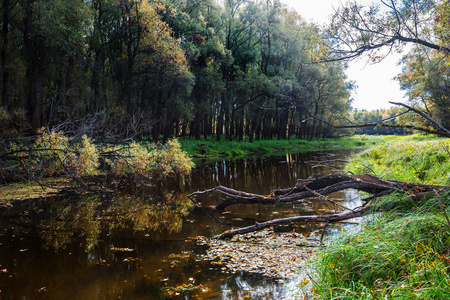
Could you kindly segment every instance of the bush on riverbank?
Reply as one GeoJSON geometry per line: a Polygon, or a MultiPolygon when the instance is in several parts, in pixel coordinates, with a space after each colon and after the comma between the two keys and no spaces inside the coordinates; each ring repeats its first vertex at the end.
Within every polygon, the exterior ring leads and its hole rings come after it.
{"type": "Polygon", "coordinates": [[[193,166],[193,162],[181,149],[180,143],[176,139],[168,141],[165,145],[155,144],[145,145],[135,142],[113,146],[109,145],[97,145],[90,138],[83,136],[79,142],[59,132],[42,130],[34,142],[29,145],[21,144],[11,144],[9,152],[5,155],[8,159],[9,166],[0,165],[0,171],[3,179],[13,176],[15,180],[55,176],[68,175],[77,181],[81,178],[92,176],[107,172],[115,176],[136,175],[146,178],[150,178],[156,173],[166,176],[174,172],[185,173],[189,172],[193,166]]]}
{"type": "MultiPolygon", "coordinates": [[[[373,215],[356,231],[344,233],[330,239],[327,247],[313,259],[315,273],[313,290],[320,299],[447,299],[450,295],[450,226],[444,217],[436,197],[430,197],[417,203],[407,195],[393,194],[378,200],[374,205],[374,211],[381,211],[381,213],[373,215]]],[[[433,140],[420,142],[415,141],[395,143],[372,148],[357,156],[350,164],[349,168],[356,172],[372,169],[376,175],[391,179],[403,180],[418,179],[425,183],[448,183],[449,140],[433,140]],[[424,173],[419,179],[419,171],[424,173]]],[[[450,203],[450,194],[442,192],[440,196],[446,208],[450,203]]]]}

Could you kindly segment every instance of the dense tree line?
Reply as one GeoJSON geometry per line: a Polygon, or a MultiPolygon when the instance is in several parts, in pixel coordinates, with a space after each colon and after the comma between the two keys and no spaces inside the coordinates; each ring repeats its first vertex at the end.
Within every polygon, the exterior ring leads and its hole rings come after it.
{"type": "Polygon", "coordinates": [[[298,137],[309,138],[330,135],[329,126],[323,120],[333,123],[349,111],[349,84],[345,80],[343,63],[338,62],[323,64],[316,63],[325,50],[324,41],[316,27],[307,23],[296,13],[277,1],[228,0],[224,1],[206,0],[1,0],[1,87],[2,107],[0,114],[4,135],[14,135],[19,132],[32,133],[43,126],[60,128],[67,132],[81,130],[101,135],[151,136],[154,141],[172,136],[211,136],[241,139],[247,135],[249,139],[298,137]]]}

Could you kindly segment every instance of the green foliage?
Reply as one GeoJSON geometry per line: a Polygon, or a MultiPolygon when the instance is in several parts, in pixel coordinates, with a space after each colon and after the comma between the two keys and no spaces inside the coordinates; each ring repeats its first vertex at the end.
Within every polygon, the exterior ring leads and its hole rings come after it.
{"type": "Polygon", "coordinates": [[[364,173],[379,176],[386,179],[433,184],[441,184],[446,185],[450,183],[450,141],[447,139],[433,139],[431,140],[419,141],[409,140],[397,141],[387,144],[380,145],[369,149],[359,154],[353,158],[347,167],[348,170],[356,174],[364,173]]]}
{"type": "MultiPolygon", "coordinates": [[[[337,55],[338,58],[353,58],[367,53],[372,62],[377,62],[383,59],[387,53],[380,51],[384,47],[400,52],[406,43],[411,43],[424,46],[444,53],[449,50],[438,45],[433,26],[437,23],[440,13],[440,6],[446,6],[441,1],[417,0],[395,0],[388,3],[383,1],[366,4],[354,1],[350,1],[336,9],[327,33],[334,41],[332,55],[337,55]],[[429,20],[435,19],[435,24],[429,20]]],[[[448,23],[444,25],[448,29],[448,23]]]]}
{"type": "MultiPolygon", "coordinates": [[[[398,77],[402,88],[406,90],[410,102],[414,104],[423,111],[430,114],[433,118],[441,123],[444,127],[449,128],[450,124],[449,118],[450,114],[449,104],[450,102],[450,72],[448,67],[450,62],[448,57],[422,47],[418,47],[413,49],[410,53],[403,58],[403,65],[402,72],[398,77]]],[[[409,123],[421,126],[430,126],[424,119],[409,117],[409,123]]]]}
{"type": "Polygon", "coordinates": [[[450,2],[447,0],[443,0],[438,7],[437,11],[438,15],[437,18],[433,21],[435,21],[435,31],[439,38],[440,42],[441,45],[445,47],[450,47],[450,2]]]}
{"type": "MultiPolygon", "coordinates": [[[[66,131],[79,131],[92,137],[94,131],[103,138],[151,135],[153,142],[165,141],[174,136],[214,136],[242,140],[244,135],[251,136],[252,140],[290,137],[313,138],[334,135],[332,129],[319,118],[337,124],[346,117],[349,108],[349,94],[344,72],[345,65],[340,63],[322,64],[304,64],[316,61],[323,56],[328,43],[315,25],[309,24],[299,15],[280,2],[243,1],[191,0],[134,1],[100,0],[87,1],[75,0],[35,0],[10,3],[8,20],[4,20],[6,31],[1,33],[11,41],[5,47],[5,65],[0,76],[5,76],[5,106],[9,113],[19,109],[25,111],[26,123],[33,125],[33,134],[43,124],[66,131]]],[[[2,113],[1,122],[6,119],[2,113]]]]}

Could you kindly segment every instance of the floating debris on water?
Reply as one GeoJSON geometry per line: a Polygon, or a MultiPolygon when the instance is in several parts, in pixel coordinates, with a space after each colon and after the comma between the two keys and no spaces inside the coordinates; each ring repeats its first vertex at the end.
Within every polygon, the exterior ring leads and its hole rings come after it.
{"type": "Polygon", "coordinates": [[[113,252],[131,252],[135,251],[135,249],[127,248],[112,247],[109,249],[113,252]]]}
{"type": "Polygon", "coordinates": [[[299,274],[301,268],[309,257],[317,250],[317,246],[320,245],[318,241],[305,237],[301,234],[295,232],[283,233],[276,233],[271,229],[266,229],[261,231],[233,237],[231,240],[219,240],[200,237],[197,241],[198,244],[211,246],[210,248],[202,258],[206,260],[211,260],[213,264],[224,267],[233,273],[241,271],[263,275],[269,277],[287,279],[299,274]]]}

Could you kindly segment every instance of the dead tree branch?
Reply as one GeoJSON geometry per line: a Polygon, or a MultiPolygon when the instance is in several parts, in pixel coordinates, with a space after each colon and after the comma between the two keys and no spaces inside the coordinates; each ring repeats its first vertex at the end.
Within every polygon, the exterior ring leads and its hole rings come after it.
{"type": "Polygon", "coordinates": [[[309,222],[307,221],[318,222],[331,223],[350,219],[362,216],[362,215],[369,210],[369,207],[359,207],[351,211],[329,215],[316,215],[300,216],[273,220],[261,223],[257,223],[251,226],[226,231],[223,233],[215,237],[217,239],[227,239],[239,234],[244,234],[255,231],[258,231],[268,227],[296,222],[309,222]]]}
{"type": "MultiPolygon", "coordinates": [[[[315,179],[307,180],[303,180],[293,188],[275,190],[269,195],[260,195],[244,192],[221,186],[203,191],[194,192],[187,197],[191,198],[195,196],[217,192],[228,197],[216,206],[216,210],[222,210],[231,205],[240,204],[265,204],[288,203],[293,202],[312,197],[320,197],[324,198],[327,195],[350,188],[366,192],[373,195],[363,199],[364,205],[351,209],[338,205],[345,210],[346,211],[328,215],[316,215],[300,216],[273,220],[260,223],[250,226],[227,231],[215,238],[222,239],[229,238],[238,234],[243,234],[254,231],[258,231],[271,226],[296,222],[324,222],[329,223],[346,220],[361,216],[371,208],[369,204],[372,200],[392,192],[398,192],[407,194],[416,201],[426,196],[432,195],[437,189],[442,190],[449,190],[450,186],[444,186],[428,185],[406,182],[385,180],[371,175],[358,175],[332,174],[315,179]]],[[[333,204],[337,205],[333,200],[333,204]]]]}
{"type": "Polygon", "coordinates": [[[430,116],[423,112],[413,107],[403,103],[397,102],[388,102],[395,105],[402,106],[426,119],[427,120],[435,126],[437,134],[442,135],[440,136],[450,137],[450,131],[443,126],[437,121],[430,116]]]}

